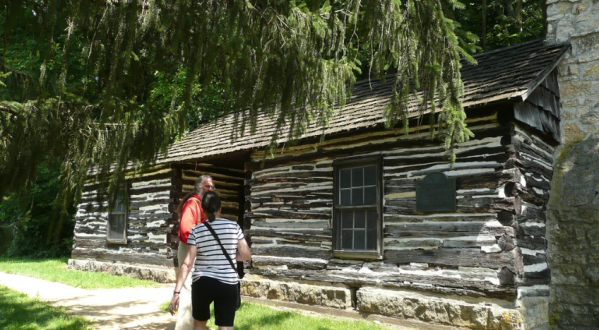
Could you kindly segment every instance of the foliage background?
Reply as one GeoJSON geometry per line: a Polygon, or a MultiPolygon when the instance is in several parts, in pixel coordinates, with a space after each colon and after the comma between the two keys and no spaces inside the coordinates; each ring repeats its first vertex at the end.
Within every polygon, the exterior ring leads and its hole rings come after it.
{"type": "MultiPolygon", "coordinates": [[[[65,185],[76,185],[72,177],[65,177],[65,166],[72,166],[73,162],[49,156],[42,150],[36,151],[35,146],[40,147],[56,133],[50,126],[47,131],[40,131],[29,137],[34,147],[25,158],[40,164],[33,174],[28,172],[32,167],[16,165],[16,171],[11,175],[33,178],[26,184],[29,189],[13,189],[7,192],[0,205],[0,255],[39,257],[66,256],[70,254],[74,224],[73,220],[75,193],[60,197],[65,185]]],[[[67,47],[80,50],[85,35],[75,32],[67,42],[63,33],[58,35],[47,48],[43,46],[47,39],[43,32],[39,31],[32,20],[9,12],[8,7],[0,7],[0,34],[3,38],[0,68],[0,101],[22,102],[55,92],[61,88],[77,92],[64,97],[77,101],[96,102],[105,95],[100,82],[93,78],[84,52],[62,52],[67,47]],[[66,61],[69,67],[66,78],[62,69],[66,61]],[[19,85],[19,89],[3,88],[1,84],[6,86],[19,85]],[[44,89],[37,85],[44,80],[44,89]]],[[[445,15],[460,24],[455,31],[464,50],[472,54],[542,37],[545,31],[545,0],[481,0],[465,2],[463,8],[453,6],[454,1],[443,1],[445,15]]],[[[164,113],[155,110],[182,106],[181,96],[189,94],[188,110],[185,114],[183,133],[224,113],[227,106],[231,106],[231,98],[225,86],[228,82],[221,83],[218,79],[208,79],[209,83],[202,83],[198,76],[188,77],[188,69],[173,62],[141,79],[150,81],[145,92],[146,101],[135,105],[141,114],[160,121],[164,113]]],[[[368,47],[362,47],[357,54],[357,79],[368,78],[372,70],[368,47]]],[[[126,53],[134,67],[144,54],[126,53]]],[[[20,15],[25,15],[33,10],[38,2],[30,1],[29,11],[19,11],[20,15]]],[[[318,6],[320,1],[307,1],[302,6],[318,6]]],[[[167,137],[170,142],[181,135],[173,131],[172,135],[167,137]]],[[[393,72],[393,66],[377,69],[386,72],[393,72]]],[[[52,148],[68,148],[58,143],[52,148]]],[[[368,44],[369,40],[365,38],[358,41],[368,44]]],[[[58,28],[66,29],[66,25],[58,28]]]]}

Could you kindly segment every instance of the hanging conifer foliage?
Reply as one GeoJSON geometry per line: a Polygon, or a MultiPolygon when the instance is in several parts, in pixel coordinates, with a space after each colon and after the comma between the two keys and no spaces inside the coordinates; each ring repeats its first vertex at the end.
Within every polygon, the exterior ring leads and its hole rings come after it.
{"type": "Polygon", "coordinates": [[[278,137],[286,133],[298,138],[311,120],[325,126],[333,112],[343,107],[361,67],[359,54],[369,53],[369,77],[380,77],[396,72],[393,100],[387,114],[389,127],[403,121],[407,126],[408,95],[418,90],[420,111],[440,111],[436,134],[445,140],[448,147],[469,137],[460,100],[463,90],[460,75],[460,57],[468,57],[456,39],[454,22],[444,16],[442,6],[460,7],[456,0],[328,0],[261,0],[187,0],[175,1],[153,0],[27,0],[7,2],[0,6],[1,31],[4,41],[4,53],[0,70],[0,193],[25,187],[32,181],[38,164],[47,156],[62,158],[61,182],[66,195],[80,190],[90,167],[95,167],[104,179],[112,172],[110,190],[114,190],[128,163],[147,164],[185,132],[188,115],[198,91],[195,86],[219,86],[224,113],[248,108],[238,116],[240,131],[251,130],[260,111],[276,118],[279,132],[272,140],[275,146],[278,137]],[[169,107],[157,100],[159,82],[181,80],[180,88],[173,89],[169,107]],[[12,51],[26,39],[33,53],[26,68],[12,51]]]}

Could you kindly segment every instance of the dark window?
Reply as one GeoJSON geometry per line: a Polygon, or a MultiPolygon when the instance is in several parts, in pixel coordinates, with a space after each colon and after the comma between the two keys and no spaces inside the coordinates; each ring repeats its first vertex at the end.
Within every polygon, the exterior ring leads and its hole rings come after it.
{"type": "Polygon", "coordinates": [[[382,237],[381,190],[380,160],[375,158],[368,159],[335,161],[334,214],[334,221],[333,225],[335,253],[340,256],[357,257],[380,257],[382,250],[382,237]]]}
{"type": "Polygon", "coordinates": [[[128,214],[126,204],[127,191],[124,187],[118,193],[116,198],[111,205],[110,210],[108,215],[107,234],[107,240],[109,243],[122,244],[126,244],[127,242],[126,229],[127,231],[127,222],[128,214]]]}

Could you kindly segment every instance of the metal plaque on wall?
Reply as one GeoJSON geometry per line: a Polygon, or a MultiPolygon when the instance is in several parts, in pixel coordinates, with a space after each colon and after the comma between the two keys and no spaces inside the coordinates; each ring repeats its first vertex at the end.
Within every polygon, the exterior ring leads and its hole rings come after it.
{"type": "Polygon", "coordinates": [[[456,203],[456,186],[454,178],[448,178],[442,173],[436,172],[427,175],[426,177],[420,180],[416,181],[416,208],[417,212],[427,213],[438,212],[455,212],[457,208],[456,203]]]}

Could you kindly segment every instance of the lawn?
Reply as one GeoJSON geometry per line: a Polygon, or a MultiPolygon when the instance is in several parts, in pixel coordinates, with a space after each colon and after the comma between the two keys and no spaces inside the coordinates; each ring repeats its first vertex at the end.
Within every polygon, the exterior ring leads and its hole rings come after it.
{"type": "Polygon", "coordinates": [[[54,307],[37,299],[30,298],[26,295],[0,285],[0,325],[0,329],[7,330],[30,330],[45,329],[49,330],[53,329],[68,330],[83,330],[92,329],[91,323],[83,318],[79,317],[68,316],[63,308],[54,307]]]}
{"type": "Polygon", "coordinates": [[[159,285],[152,281],[142,280],[124,276],[119,276],[102,273],[73,270],[67,268],[67,258],[53,259],[26,259],[0,258],[0,272],[25,275],[50,281],[63,283],[72,286],[87,289],[107,289],[129,287],[156,287],[159,285]]]}
{"type": "MultiPolygon", "coordinates": [[[[360,321],[336,318],[311,316],[288,310],[281,310],[258,304],[243,302],[240,308],[237,312],[235,319],[235,330],[255,330],[259,329],[280,330],[296,329],[309,330],[335,330],[339,329],[348,330],[388,330],[394,328],[368,321],[360,321]]],[[[214,322],[214,317],[213,310],[211,307],[211,318],[207,325],[213,329],[218,329],[214,322]]],[[[168,312],[169,308],[169,302],[166,302],[161,305],[161,311],[168,312]]]]}

